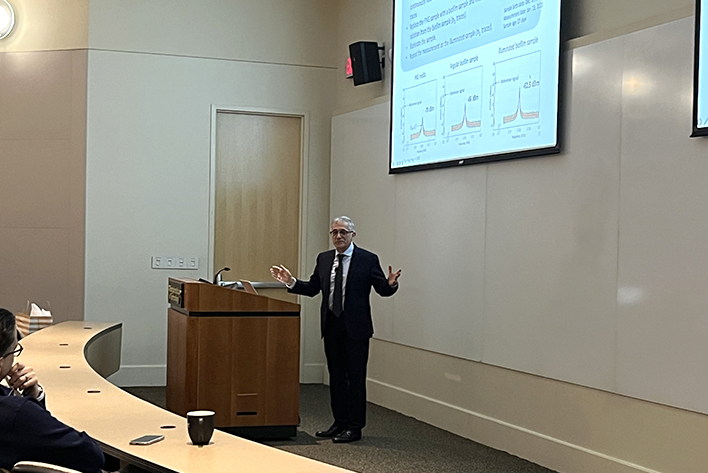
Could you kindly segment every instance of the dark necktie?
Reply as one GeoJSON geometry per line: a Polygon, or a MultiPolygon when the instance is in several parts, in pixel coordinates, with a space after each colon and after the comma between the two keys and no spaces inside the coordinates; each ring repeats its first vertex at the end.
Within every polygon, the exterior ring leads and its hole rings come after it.
{"type": "Polygon", "coordinates": [[[335,274],[334,287],[333,302],[332,311],[337,317],[341,316],[343,310],[342,303],[343,298],[342,289],[342,280],[343,260],[344,254],[338,254],[337,257],[339,261],[335,274]]]}

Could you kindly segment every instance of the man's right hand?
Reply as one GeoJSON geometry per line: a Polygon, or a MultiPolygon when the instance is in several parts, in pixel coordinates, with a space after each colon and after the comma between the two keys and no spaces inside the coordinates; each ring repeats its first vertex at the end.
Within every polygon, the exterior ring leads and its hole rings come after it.
{"type": "Polygon", "coordinates": [[[294,279],[289,270],[285,266],[280,265],[270,267],[271,276],[280,282],[290,286],[294,283],[294,279]]]}
{"type": "Polygon", "coordinates": [[[36,374],[32,367],[24,365],[23,363],[17,362],[12,367],[7,376],[7,382],[9,387],[16,390],[21,391],[24,396],[30,396],[36,398],[41,394],[41,391],[36,374]]]}

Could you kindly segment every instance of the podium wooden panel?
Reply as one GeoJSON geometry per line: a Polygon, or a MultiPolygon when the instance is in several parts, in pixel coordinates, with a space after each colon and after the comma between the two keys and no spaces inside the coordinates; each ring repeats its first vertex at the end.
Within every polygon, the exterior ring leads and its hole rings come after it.
{"type": "Polygon", "coordinates": [[[168,297],[170,304],[168,311],[167,378],[167,409],[184,417],[189,410],[206,409],[216,411],[215,425],[249,436],[294,436],[299,422],[299,374],[300,306],[293,303],[213,285],[195,280],[170,278],[168,284],[168,297]]]}

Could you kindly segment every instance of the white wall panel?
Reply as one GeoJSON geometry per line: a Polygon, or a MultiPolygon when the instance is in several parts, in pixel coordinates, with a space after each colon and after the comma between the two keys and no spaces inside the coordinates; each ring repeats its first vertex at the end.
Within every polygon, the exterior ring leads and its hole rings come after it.
{"type": "Polygon", "coordinates": [[[708,332],[706,325],[708,266],[708,185],[707,141],[703,139],[690,139],[691,121],[693,19],[684,19],[627,36],[625,68],[620,228],[619,295],[627,295],[619,303],[617,377],[620,392],[708,413],[708,372],[705,367],[708,332]]]}
{"type": "Polygon", "coordinates": [[[356,243],[379,254],[384,271],[388,272],[388,265],[402,269],[400,290],[391,298],[383,299],[373,294],[372,304],[375,327],[375,337],[453,354],[464,358],[481,359],[482,329],[480,314],[483,308],[484,222],[485,168],[446,169],[434,174],[418,173],[399,176],[388,175],[388,102],[333,118],[333,156],[342,156],[332,162],[331,205],[332,216],[344,213],[355,219],[357,227],[356,243]]]}
{"type": "MultiPolygon", "coordinates": [[[[211,277],[207,274],[211,116],[212,104],[283,111],[309,111],[308,193],[305,197],[309,224],[326,227],[326,209],[321,209],[319,196],[327,193],[329,171],[329,133],[334,71],[322,69],[167,56],[97,51],[89,51],[86,243],[86,319],[91,320],[118,320],[124,322],[123,366],[164,366],[166,349],[166,277],[211,277]],[[151,255],[184,255],[200,257],[200,269],[196,271],[152,270],[151,255]]],[[[303,347],[306,365],[321,363],[322,357],[316,308],[308,306],[304,313],[306,320],[304,331],[312,344],[303,347]]],[[[321,242],[308,239],[306,261],[313,261],[321,242]]]]}
{"type": "Polygon", "coordinates": [[[574,74],[566,77],[564,140],[562,155],[489,165],[485,326],[485,362],[606,389],[614,388],[616,262],[621,104],[622,44],[620,39],[575,50],[575,67],[568,65],[574,74]]]}
{"type": "Polygon", "coordinates": [[[333,209],[344,202],[366,221],[378,223],[366,231],[374,250],[389,252],[393,241],[395,263],[403,268],[400,290],[390,306],[378,305],[379,339],[605,390],[708,413],[708,402],[703,394],[708,386],[708,376],[702,368],[708,337],[704,328],[708,297],[704,287],[708,276],[708,221],[706,214],[708,167],[705,139],[690,139],[692,56],[692,19],[683,19],[567,52],[562,133],[563,152],[559,155],[391,176],[386,175],[387,142],[383,137],[388,111],[385,103],[335,117],[331,170],[349,169],[358,181],[332,196],[333,209]],[[362,120],[377,131],[374,140],[355,124],[362,120]]]}
{"type": "MultiPolygon", "coordinates": [[[[396,202],[396,180],[388,174],[387,154],[388,146],[388,102],[332,119],[332,155],[343,156],[343,159],[332,160],[331,177],[330,218],[345,214],[355,221],[357,235],[354,242],[359,246],[378,254],[383,270],[387,275],[388,265],[396,266],[395,271],[405,263],[395,258],[395,223],[393,219],[396,202]]],[[[393,305],[397,296],[382,298],[373,293],[372,303],[375,337],[391,337],[393,329],[393,305]]],[[[313,260],[309,272],[315,266],[313,260]]]]}
{"type": "Polygon", "coordinates": [[[446,169],[431,173],[414,173],[397,176],[396,237],[396,255],[404,269],[401,288],[395,302],[394,341],[474,360],[482,360],[483,338],[485,243],[485,201],[487,166],[446,169]]]}

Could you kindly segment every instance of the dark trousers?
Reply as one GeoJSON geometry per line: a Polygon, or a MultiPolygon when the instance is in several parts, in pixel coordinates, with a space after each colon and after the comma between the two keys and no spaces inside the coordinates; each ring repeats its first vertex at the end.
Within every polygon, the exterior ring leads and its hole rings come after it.
{"type": "Polygon", "coordinates": [[[364,427],[366,419],[366,376],[369,348],[369,339],[361,340],[353,340],[348,337],[343,319],[345,315],[337,317],[329,311],[326,319],[324,338],[324,345],[330,379],[330,386],[331,406],[334,417],[334,425],[357,432],[364,427]]]}

